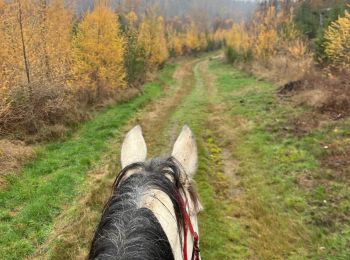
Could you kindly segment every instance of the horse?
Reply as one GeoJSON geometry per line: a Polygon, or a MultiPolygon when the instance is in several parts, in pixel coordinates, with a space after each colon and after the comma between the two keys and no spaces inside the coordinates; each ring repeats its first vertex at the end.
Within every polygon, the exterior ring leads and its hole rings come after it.
{"type": "Polygon", "coordinates": [[[91,245],[88,259],[148,260],[200,260],[199,240],[198,215],[203,209],[194,186],[193,179],[197,170],[198,160],[197,147],[194,135],[190,128],[186,124],[175,142],[171,155],[165,158],[154,158],[146,161],[147,155],[147,146],[143,136],[141,127],[137,126],[128,132],[123,142],[121,152],[121,162],[122,168],[113,185],[112,193],[103,210],[101,219],[95,232],[91,245]]]}

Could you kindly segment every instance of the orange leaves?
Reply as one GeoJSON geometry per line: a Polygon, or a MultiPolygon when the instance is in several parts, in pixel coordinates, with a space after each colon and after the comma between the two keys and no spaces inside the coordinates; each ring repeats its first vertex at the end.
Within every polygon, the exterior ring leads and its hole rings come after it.
{"type": "Polygon", "coordinates": [[[242,54],[249,52],[253,53],[256,59],[265,60],[265,61],[278,53],[287,54],[294,58],[300,58],[305,55],[309,55],[309,51],[304,41],[300,39],[299,33],[295,28],[293,21],[292,10],[288,13],[281,11],[277,12],[275,6],[266,6],[256,12],[252,22],[248,24],[234,24],[231,30],[227,36],[227,45],[236,52],[242,54]]]}
{"type": "Polygon", "coordinates": [[[70,64],[70,40],[72,14],[69,10],[65,9],[63,0],[54,0],[49,3],[45,1],[38,2],[33,0],[17,0],[19,1],[2,2],[0,9],[0,33],[1,37],[0,46],[0,80],[7,87],[16,86],[30,82],[35,83],[57,80],[61,80],[66,77],[69,72],[70,64]]]}
{"type": "Polygon", "coordinates": [[[269,29],[267,28],[261,28],[263,29],[259,31],[257,38],[255,50],[256,55],[261,58],[266,58],[274,54],[275,54],[277,48],[278,38],[277,31],[273,28],[269,29]]]}
{"type": "Polygon", "coordinates": [[[309,49],[307,45],[304,40],[299,39],[293,40],[295,41],[290,42],[287,48],[288,52],[290,56],[296,59],[302,58],[306,56],[310,55],[310,53],[309,49]]]}
{"type": "Polygon", "coordinates": [[[124,43],[123,38],[120,34],[119,29],[119,25],[117,22],[117,17],[112,10],[105,5],[98,5],[93,11],[87,14],[77,28],[77,33],[73,41],[74,45],[75,67],[76,75],[82,80],[87,80],[92,86],[96,86],[96,95],[99,96],[102,87],[115,88],[125,86],[124,77],[125,79],[124,61],[123,57],[124,53],[124,43]]]}

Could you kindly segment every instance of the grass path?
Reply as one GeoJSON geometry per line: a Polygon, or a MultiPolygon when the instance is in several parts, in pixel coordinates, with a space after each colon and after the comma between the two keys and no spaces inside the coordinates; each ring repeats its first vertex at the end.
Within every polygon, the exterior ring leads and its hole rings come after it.
{"type": "Polygon", "coordinates": [[[349,259],[350,227],[348,220],[350,210],[349,185],[332,177],[332,170],[321,167],[321,161],[326,152],[321,149],[325,143],[350,139],[350,122],[344,121],[336,125],[329,123],[301,137],[288,130],[292,119],[306,113],[305,108],[296,108],[287,102],[283,102],[275,96],[275,86],[254,79],[224,64],[220,58],[211,54],[203,57],[185,59],[165,68],[160,74],[160,79],[148,85],[145,94],[127,103],[110,108],[93,120],[82,126],[75,135],[65,141],[44,147],[38,158],[26,167],[21,175],[10,180],[10,187],[0,192],[0,234],[0,255],[6,259],[20,259],[26,257],[37,259],[84,259],[103,205],[110,193],[110,188],[119,169],[120,144],[124,133],[137,123],[142,124],[150,156],[169,155],[173,143],[183,125],[188,123],[196,135],[199,148],[199,169],[195,179],[205,211],[200,217],[202,259],[349,259]]]}
{"type": "Polygon", "coordinates": [[[310,113],[306,107],[296,107],[287,101],[281,101],[276,95],[276,88],[271,84],[259,81],[219,61],[212,61],[209,66],[209,72],[215,76],[216,96],[211,110],[214,114],[213,122],[216,126],[215,136],[219,137],[221,146],[231,152],[236,162],[233,187],[235,191],[232,198],[232,219],[236,224],[237,232],[240,236],[238,242],[243,250],[235,258],[244,259],[350,259],[350,209],[349,205],[350,189],[348,180],[341,175],[340,168],[332,169],[324,166],[324,158],[344,153],[348,147],[347,141],[350,137],[349,120],[334,122],[325,122],[317,128],[310,129],[302,135],[296,130],[293,122],[304,119],[305,114],[310,113]]]}

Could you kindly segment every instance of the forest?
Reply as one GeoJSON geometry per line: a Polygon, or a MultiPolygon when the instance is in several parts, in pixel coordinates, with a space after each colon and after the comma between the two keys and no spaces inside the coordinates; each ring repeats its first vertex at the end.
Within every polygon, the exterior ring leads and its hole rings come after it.
{"type": "MultiPolygon", "coordinates": [[[[1,77],[0,132],[3,136],[14,134],[31,136],[32,134],[44,140],[61,134],[62,126],[80,121],[86,118],[86,112],[91,105],[101,104],[126,95],[132,91],[122,89],[141,86],[150,74],[162,66],[168,58],[197,53],[218,48],[223,43],[220,34],[215,32],[222,27],[228,28],[234,22],[217,15],[221,12],[218,8],[215,14],[208,1],[205,11],[212,10],[210,21],[200,13],[204,5],[194,2],[188,7],[180,1],[145,4],[140,1],[122,1],[116,2],[102,1],[73,3],[61,0],[49,1],[31,1],[30,0],[0,2],[1,22],[1,77]],[[167,13],[169,10],[181,16],[175,16],[167,13]],[[182,12],[188,8],[189,13],[182,12]],[[212,26],[215,22],[215,30],[212,26]]],[[[242,2],[232,2],[231,12],[241,4],[242,13],[247,12],[242,2]]]]}
{"type": "Polygon", "coordinates": [[[205,210],[199,218],[201,252],[203,259],[349,259],[350,233],[350,162],[350,0],[344,0],[214,0],[0,0],[0,235],[0,259],[86,259],[92,236],[120,166],[119,162],[121,141],[126,131],[137,124],[142,125],[151,155],[167,154],[167,150],[184,124],[189,124],[197,139],[199,156],[198,171],[195,182],[205,210]]]}

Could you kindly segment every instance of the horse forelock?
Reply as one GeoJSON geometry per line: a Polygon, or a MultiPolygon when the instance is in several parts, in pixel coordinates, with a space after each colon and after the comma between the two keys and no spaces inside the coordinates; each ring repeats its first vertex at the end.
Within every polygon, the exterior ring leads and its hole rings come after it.
{"type": "MultiPolygon", "coordinates": [[[[150,191],[157,190],[166,194],[171,201],[175,214],[178,232],[180,235],[184,226],[184,221],[182,205],[179,199],[179,194],[186,196],[188,193],[196,208],[197,206],[197,196],[189,182],[184,180],[183,170],[179,164],[173,157],[162,160],[157,158],[145,163],[139,163],[133,164],[123,169],[118,176],[114,184],[112,195],[105,206],[100,223],[97,228],[92,244],[89,259],[175,259],[168,238],[154,213],[144,205],[145,197],[149,196],[150,191]],[[127,175],[131,170],[133,174],[127,175]]],[[[180,237],[180,242],[182,246],[181,236],[180,237]]]]}

